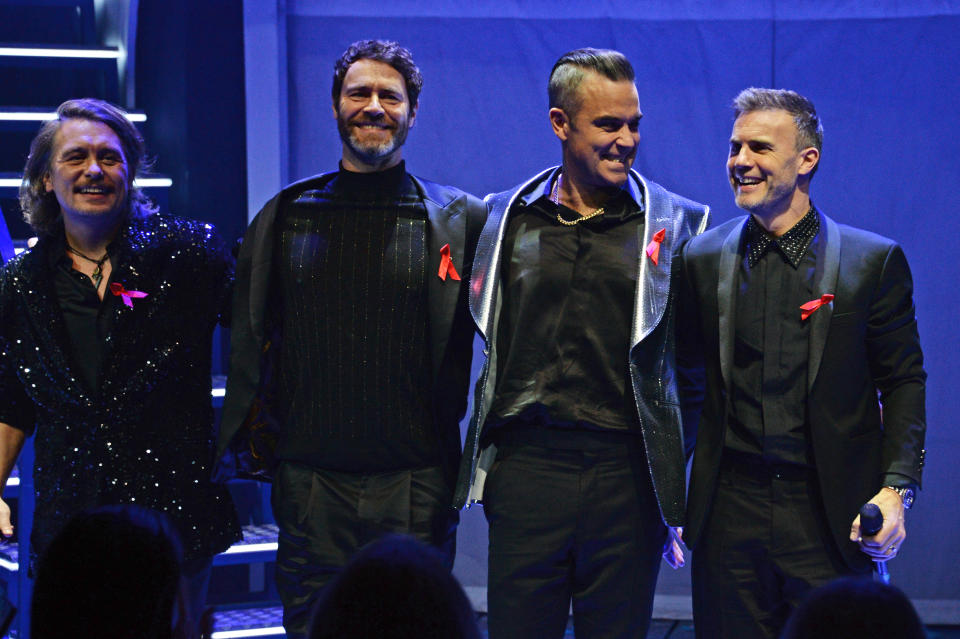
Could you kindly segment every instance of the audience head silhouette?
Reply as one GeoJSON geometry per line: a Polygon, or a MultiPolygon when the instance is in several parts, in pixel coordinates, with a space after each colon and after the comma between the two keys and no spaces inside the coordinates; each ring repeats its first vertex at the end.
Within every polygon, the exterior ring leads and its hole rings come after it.
{"type": "Polygon", "coordinates": [[[443,565],[438,552],[408,536],[391,535],[382,538],[361,550],[323,592],[316,607],[310,635],[311,639],[368,639],[387,637],[394,639],[479,639],[474,612],[461,586],[443,565]]]}
{"type": "Polygon", "coordinates": [[[780,639],[875,639],[881,637],[895,637],[899,639],[923,639],[925,635],[923,626],[912,604],[902,591],[892,586],[862,578],[843,578],[830,583],[811,592],[790,618],[780,639]]]}
{"type": "Polygon", "coordinates": [[[179,598],[182,551],[178,535],[166,518],[159,513],[132,505],[119,505],[94,509],[74,517],[53,540],[38,563],[31,613],[31,636],[35,639],[91,638],[104,639],[164,639],[177,636],[174,627],[175,608],[179,598]]]}

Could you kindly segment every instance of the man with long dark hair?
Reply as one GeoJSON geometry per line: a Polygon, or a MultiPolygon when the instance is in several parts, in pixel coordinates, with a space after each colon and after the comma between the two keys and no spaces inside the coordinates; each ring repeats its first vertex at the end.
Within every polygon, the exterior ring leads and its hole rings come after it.
{"type": "MultiPolygon", "coordinates": [[[[224,487],[212,483],[211,339],[215,324],[227,318],[233,263],[210,225],[161,215],[134,182],[145,163],[144,141],[121,109],[94,98],[62,103],[54,120],[45,123],[31,145],[20,196],[24,217],[40,237],[35,247],[10,261],[0,272],[0,486],[6,482],[27,436],[34,433],[36,506],[31,541],[33,555],[40,554],[67,519],[82,510],[107,504],[134,503],[167,513],[183,538],[193,604],[198,613],[204,600],[212,556],[230,546],[239,532],[231,499],[224,487]]],[[[9,508],[0,500],[0,533],[13,534],[9,508]]]]}

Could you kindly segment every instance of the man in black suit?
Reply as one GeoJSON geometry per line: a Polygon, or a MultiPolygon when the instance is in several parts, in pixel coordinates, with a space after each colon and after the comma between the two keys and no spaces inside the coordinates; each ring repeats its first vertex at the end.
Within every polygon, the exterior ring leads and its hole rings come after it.
{"type": "Polygon", "coordinates": [[[904,514],[919,487],[923,463],[925,377],[914,312],[911,275],[902,250],[891,239],[837,224],[812,205],[808,189],[820,157],[822,128],[812,102],[791,91],[750,88],[737,97],[727,168],[738,206],[751,213],[694,238],[684,247],[680,347],[683,360],[706,358],[706,390],[692,469],[685,540],[693,549],[694,613],[698,637],[775,637],[805,592],[842,574],[869,573],[872,559],[893,559],[905,538],[904,514]],[[860,537],[858,509],[867,500],[878,505],[884,517],[883,529],[874,537],[860,537]]]}
{"type": "Polygon", "coordinates": [[[409,51],[391,41],[367,40],[353,43],[335,63],[332,100],[343,149],[339,171],[310,178],[285,188],[262,209],[247,232],[239,255],[230,369],[220,440],[226,470],[274,472],[272,506],[280,531],[276,574],[288,637],[305,636],[315,597],[359,548],[387,533],[407,533],[442,550],[448,567],[452,567],[458,515],[451,502],[460,455],[459,419],[465,412],[474,327],[467,306],[467,283],[474,249],[487,212],[483,202],[459,190],[409,175],[402,158],[403,143],[415,120],[422,79],[409,51]]]}

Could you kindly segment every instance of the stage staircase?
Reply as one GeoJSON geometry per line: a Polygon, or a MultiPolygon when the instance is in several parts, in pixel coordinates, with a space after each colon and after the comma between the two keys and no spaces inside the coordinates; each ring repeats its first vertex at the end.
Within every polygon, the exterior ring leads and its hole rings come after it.
{"type": "MultiPolygon", "coordinates": [[[[30,142],[43,121],[53,118],[56,107],[65,100],[78,97],[98,97],[127,108],[134,122],[143,122],[151,115],[137,110],[132,89],[137,17],[137,0],[0,0],[0,213],[0,243],[6,244],[6,230],[18,252],[26,247],[31,231],[21,218],[17,195],[30,142]]],[[[215,558],[208,602],[215,607],[214,639],[284,635],[280,622],[281,613],[272,577],[276,548],[277,530],[270,513],[268,486],[240,481],[230,485],[243,526],[243,540],[215,558]]],[[[29,554],[28,543],[34,504],[30,471],[33,460],[32,440],[28,440],[2,496],[13,508],[16,535],[0,546],[0,589],[16,610],[7,637],[29,637],[29,611],[31,584],[27,568],[29,554]]],[[[167,210],[167,192],[172,182],[161,174],[138,182],[162,210],[167,210]]],[[[223,400],[224,376],[215,374],[212,402],[218,413],[223,400]]]]}

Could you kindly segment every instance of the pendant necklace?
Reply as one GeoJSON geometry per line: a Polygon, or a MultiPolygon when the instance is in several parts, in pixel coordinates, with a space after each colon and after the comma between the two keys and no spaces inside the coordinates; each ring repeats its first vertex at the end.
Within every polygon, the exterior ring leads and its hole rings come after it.
{"type": "Polygon", "coordinates": [[[90,277],[93,281],[98,291],[103,278],[102,266],[109,257],[109,252],[105,253],[99,260],[88,257],[68,244],[65,246],[69,252],[96,265],[90,277]]]}

